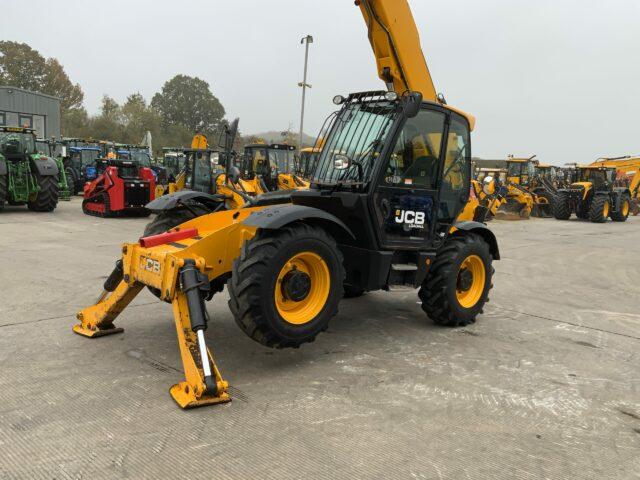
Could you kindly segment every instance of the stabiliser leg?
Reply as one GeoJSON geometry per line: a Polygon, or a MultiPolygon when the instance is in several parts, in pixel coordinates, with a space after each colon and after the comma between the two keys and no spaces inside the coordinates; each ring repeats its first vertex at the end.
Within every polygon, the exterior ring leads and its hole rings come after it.
{"type": "Polygon", "coordinates": [[[173,301],[174,316],[179,346],[186,380],[171,387],[170,393],[181,408],[190,408],[219,403],[227,402],[231,400],[227,392],[228,383],[223,380],[211,354],[206,345],[204,335],[207,325],[207,315],[204,304],[204,297],[209,290],[209,283],[207,277],[198,271],[193,260],[186,260],[180,271],[180,287],[173,301]]]}
{"type": "Polygon", "coordinates": [[[73,326],[73,331],[78,334],[86,337],[93,338],[123,332],[123,328],[113,326],[113,321],[135,297],[142,289],[144,285],[138,284],[131,286],[123,281],[123,270],[122,261],[118,260],[113,271],[104,283],[104,290],[98,299],[95,305],[82,310],[77,316],[80,323],[73,326]]]}

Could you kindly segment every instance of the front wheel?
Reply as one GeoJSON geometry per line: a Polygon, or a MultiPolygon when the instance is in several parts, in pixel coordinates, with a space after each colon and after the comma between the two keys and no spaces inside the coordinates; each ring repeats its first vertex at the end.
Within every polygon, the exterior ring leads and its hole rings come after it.
{"type": "Polygon", "coordinates": [[[450,237],[437,253],[436,258],[426,277],[418,293],[424,311],[436,324],[453,327],[464,326],[475,322],[477,315],[481,313],[484,305],[488,300],[488,294],[492,286],[492,278],[494,271],[492,264],[492,256],[487,242],[480,235],[469,233],[462,236],[450,237]]]}
{"type": "Polygon", "coordinates": [[[610,208],[609,197],[604,195],[599,195],[594,197],[589,208],[589,218],[591,222],[596,223],[602,223],[606,222],[609,216],[610,212],[610,208]]]}
{"type": "Polygon", "coordinates": [[[625,222],[629,215],[631,208],[631,197],[627,194],[622,194],[619,207],[615,212],[611,212],[611,219],[616,222],[625,222]]]}
{"type": "Polygon", "coordinates": [[[243,245],[240,256],[234,261],[232,275],[227,284],[230,296],[229,306],[239,327],[252,339],[266,346],[276,348],[297,347],[304,343],[313,341],[318,334],[327,329],[329,321],[337,313],[338,305],[343,293],[344,271],[341,253],[334,240],[321,228],[299,223],[276,230],[262,230],[254,238],[243,245]]]}
{"type": "Polygon", "coordinates": [[[569,195],[561,192],[556,198],[552,205],[552,211],[555,218],[559,220],[568,220],[570,217],[572,212],[570,200],[571,200],[569,195]]]}

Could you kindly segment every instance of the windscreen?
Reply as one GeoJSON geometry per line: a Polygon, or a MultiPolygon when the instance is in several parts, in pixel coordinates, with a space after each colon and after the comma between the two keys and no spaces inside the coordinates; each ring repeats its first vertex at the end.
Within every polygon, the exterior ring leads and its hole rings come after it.
{"type": "Polygon", "coordinates": [[[362,99],[356,97],[348,101],[332,120],[329,132],[318,161],[318,165],[314,173],[313,182],[319,184],[354,183],[366,183],[370,181],[375,162],[380,154],[386,138],[396,115],[396,104],[386,100],[382,97],[370,99],[362,99]],[[347,158],[349,166],[345,169],[336,168],[340,163],[344,164],[347,158]]]}
{"type": "Polygon", "coordinates": [[[36,152],[35,141],[34,136],[31,134],[18,132],[0,131],[0,150],[4,155],[21,154],[31,154],[36,152]]]}
{"type": "Polygon", "coordinates": [[[81,158],[81,162],[83,166],[92,165],[99,156],[100,152],[97,150],[83,150],[80,152],[81,158]]]}

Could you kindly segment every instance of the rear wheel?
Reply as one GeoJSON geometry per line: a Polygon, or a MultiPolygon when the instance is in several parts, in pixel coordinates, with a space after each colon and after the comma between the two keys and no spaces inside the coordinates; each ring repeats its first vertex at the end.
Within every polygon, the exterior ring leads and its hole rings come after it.
{"type": "Polygon", "coordinates": [[[609,197],[604,195],[597,195],[592,199],[591,204],[589,208],[589,218],[591,222],[598,223],[605,223],[610,213],[610,208],[609,197]]]}
{"type": "Polygon", "coordinates": [[[453,327],[464,326],[475,322],[476,316],[481,313],[484,305],[488,300],[488,294],[492,286],[493,266],[489,246],[483,238],[473,233],[462,236],[450,237],[440,250],[419,291],[419,297],[422,302],[422,308],[426,313],[436,324],[453,327]]]}
{"type": "Polygon", "coordinates": [[[318,334],[326,329],[331,318],[336,314],[343,291],[344,271],[341,254],[334,240],[323,229],[304,224],[294,224],[278,230],[262,230],[254,238],[243,245],[240,257],[234,261],[232,276],[228,283],[230,297],[229,306],[239,327],[252,339],[266,346],[278,348],[297,347],[304,343],[313,341],[318,334]]]}
{"type": "Polygon", "coordinates": [[[29,200],[28,204],[28,208],[33,211],[40,212],[51,212],[56,208],[58,201],[59,193],[58,176],[42,176],[35,172],[35,178],[39,186],[39,190],[33,200],[29,200]]]}
{"type": "Polygon", "coordinates": [[[0,212],[4,207],[7,196],[7,177],[6,175],[2,175],[1,177],[0,175],[0,212]]]}
{"type": "Polygon", "coordinates": [[[614,212],[611,212],[611,219],[616,222],[625,222],[629,215],[631,208],[631,199],[629,195],[625,193],[621,195],[620,202],[620,206],[618,210],[614,212]]]}
{"type": "Polygon", "coordinates": [[[75,171],[70,168],[65,169],[65,173],[67,184],[67,188],[71,196],[75,196],[78,192],[77,187],[77,179],[75,171]]]}
{"type": "Polygon", "coordinates": [[[559,220],[568,220],[571,215],[571,209],[570,198],[569,194],[564,192],[560,192],[557,196],[553,204],[552,209],[554,217],[559,220]]]}

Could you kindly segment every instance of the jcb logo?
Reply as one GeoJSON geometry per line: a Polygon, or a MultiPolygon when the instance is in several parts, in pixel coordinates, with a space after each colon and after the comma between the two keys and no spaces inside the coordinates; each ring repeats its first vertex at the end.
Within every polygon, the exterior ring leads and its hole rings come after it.
{"type": "Polygon", "coordinates": [[[395,222],[404,224],[409,225],[414,228],[423,228],[425,221],[425,212],[419,212],[408,210],[401,210],[397,209],[395,213],[395,222]]]}
{"type": "Polygon", "coordinates": [[[148,271],[157,274],[161,273],[160,272],[160,262],[152,259],[150,258],[145,258],[147,257],[141,259],[141,262],[144,269],[148,271]]]}

